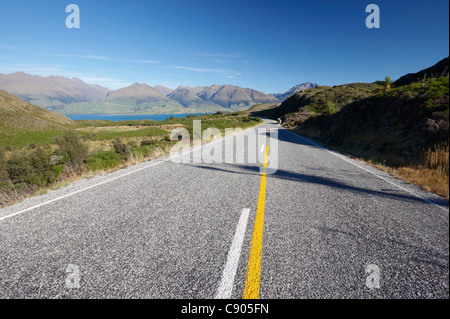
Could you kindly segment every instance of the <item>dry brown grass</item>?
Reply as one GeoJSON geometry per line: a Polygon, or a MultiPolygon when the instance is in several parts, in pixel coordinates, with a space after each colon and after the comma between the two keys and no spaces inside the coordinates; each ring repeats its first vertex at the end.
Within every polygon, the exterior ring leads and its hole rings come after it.
{"type": "Polygon", "coordinates": [[[184,125],[182,124],[164,124],[166,125],[161,125],[157,126],[158,128],[166,130],[169,132],[176,128],[180,127],[184,127],[184,125]]]}
{"type": "Polygon", "coordinates": [[[428,149],[422,157],[422,164],[418,164],[394,168],[379,164],[375,166],[409,183],[419,186],[428,191],[432,192],[449,199],[449,141],[428,149]]]}
{"type": "Polygon", "coordinates": [[[138,126],[140,125],[134,126],[130,126],[126,125],[128,126],[117,126],[93,127],[95,126],[89,127],[76,128],[77,131],[93,133],[100,133],[113,132],[130,131],[141,130],[139,129],[147,128],[147,126],[138,126]]]}
{"type": "Polygon", "coordinates": [[[8,181],[8,187],[0,187],[0,207],[13,204],[18,202],[26,198],[35,194],[37,187],[29,185],[23,185],[20,189],[16,188],[14,184],[8,181]]]}
{"type": "Polygon", "coordinates": [[[424,155],[424,163],[427,168],[431,169],[436,170],[439,174],[448,178],[449,172],[449,145],[448,141],[427,150],[424,155]]]}
{"type": "Polygon", "coordinates": [[[411,167],[401,167],[394,171],[394,175],[399,177],[408,182],[419,186],[429,191],[449,199],[449,175],[442,175],[438,170],[434,169],[429,169],[425,167],[409,168],[411,167]]]}
{"type": "Polygon", "coordinates": [[[148,161],[154,160],[163,156],[169,153],[170,149],[170,148],[169,144],[165,147],[158,147],[153,150],[152,153],[147,156],[144,156],[140,154],[136,154],[132,153],[124,165],[124,167],[128,167],[131,166],[136,165],[143,162],[148,161]]]}

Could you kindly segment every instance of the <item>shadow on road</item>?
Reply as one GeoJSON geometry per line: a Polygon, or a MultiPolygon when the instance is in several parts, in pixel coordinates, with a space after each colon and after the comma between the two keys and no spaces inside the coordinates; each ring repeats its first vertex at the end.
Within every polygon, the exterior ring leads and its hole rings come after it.
{"type": "MultiPolygon", "coordinates": [[[[278,169],[275,174],[267,175],[267,179],[279,179],[302,183],[316,184],[326,186],[341,191],[346,191],[371,195],[389,199],[417,202],[432,205],[422,199],[405,193],[400,190],[399,191],[387,189],[379,190],[375,190],[349,185],[337,180],[325,177],[311,175],[293,172],[286,170],[278,169]]],[[[237,165],[231,164],[221,164],[220,166],[196,165],[194,166],[198,168],[236,174],[241,174],[260,175],[260,168],[257,166],[237,165]]],[[[435,199],[434,197],[433,202],[445,208],[448,208],[449,202],[443,198],[435,199]]]]}
{"type": "MultiPolygon", "coordinates": [[[[304,138],[306,137],[303,137],[295,133],[283,128],[283,129],[278,128],[278,140],[282,142],[287,142],[299,145],[301,145],[319,149],[321,148],[317,146],[308,142],[304,138]]],[[[321,145],[321,143],[320,142],[314,141],[316,144],[321,145]]],[[[321,147],[325,148],[327,147],[323,146],[321,147]]]]}

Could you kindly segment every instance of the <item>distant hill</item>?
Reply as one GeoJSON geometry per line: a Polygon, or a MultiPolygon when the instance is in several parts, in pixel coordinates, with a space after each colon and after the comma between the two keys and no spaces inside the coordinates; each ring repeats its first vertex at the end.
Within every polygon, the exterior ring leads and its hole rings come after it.
{"type": "Polygon", "coordinates": [[[148,102],[162,103],[166,103],[170,100],[166,96],[158,90],[146,84],[139,83],[135,83],[128,87],[109,92],[103,101],[119,104],[130,105],[137,105],[142,104],[148,102]]]}
{"type": "Polygon", "coordinates": [[[222,107],[212,102],[206,101],[196,95],[197,89],[184,86],[180,86],[169,94],[167,97],[174,100],[178,102],[185,107],[194,107],[207,106],[213,108],[222,108],[222,107]]]}
{"type": "Polygon", "coordinates": [[[246,109],[257,103],[275,103],[279,101],[276,98],[259,91],[253,89],[240,87],[231,85],[217,85],[213,85],[205,88],[197,94],[203,100],[212,102],[225,108],[236,110],[241,110],[246,109]]]}
{"type": "Polygon", "coordinates": [[[281,102],[285,100],[292,95],[296,93],[301,92],[308,89],[318,87],[318,85],[313,83],[307,82],[305,83],[299,84],[293,87],[289,90],[283,93],[277,93],[269,94],[272,96],[276,98],[281,102]]]}
{"type": "Polygon", "coordinates": [[[51,76],[45,77],[32,75],[22,72],[7,74],[0,74],[0,89],[4,90],[13,94],[30,103],[46,108],[57,108],[71,103],[102,99],[109,93],[109,89],[96,85],[87,84],[78,78],[70,78],[59,76],[51,76]]]}
{"type": "Polygon", "coordinates": [[[143,83],[134,83],[134,85],[109,92],[105,98],[98,100],[68,104],[63,108],[57,111],[64,114],[139,114],[162,113],[175,113],[184,107],[176,101],[172,100],[164,95],[160,90],[143,83]]]}
{"type": "Polygon", "coordinates": [[[416,73],[412,73],[405,75],[401,77],[393,83],[396,86],[401,86],[416,82],[425,78],[435,78],[449,75],[449,56],[431,67],[420,71],[416,73]]]}
{"type": "Polygon", "coordinates": [[[164,86],[160,85],[156,85],[155,87],[154,85],[154,88],[164,95],[166,96],[172,92],[173,90],[164,86]]]}

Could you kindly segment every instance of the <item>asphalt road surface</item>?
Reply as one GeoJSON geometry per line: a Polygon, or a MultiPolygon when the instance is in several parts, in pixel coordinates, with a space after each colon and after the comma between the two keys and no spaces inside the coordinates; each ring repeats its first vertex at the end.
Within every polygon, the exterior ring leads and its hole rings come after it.
{"type": "MultiPolygon", "coordinates": [[[[313,142],[285,130],[272,121],[267,121],[260,129],[271,128],[270,137],[259,130],[256,142],[257,163],[248,158],[243,162],[235,160],[253,145],[236,142],[238,135],[208,144],[201,149],[202,154],[218,154],[221,147],[223,163],[176,163],[168,156],[109,174],[73,183],[65,187],[0,210],[0,298],[438,298],[449,298],[449,218],[448,201],[359,162],[321,147],[313,142]],[[234,144],[234,154],[225,151],[234,144]],[[276,154],[278,160],[276,172],[273,167],[276,154]]],[[[180,156],[178,160],[199,156],[197,151],[180,156]]]]}

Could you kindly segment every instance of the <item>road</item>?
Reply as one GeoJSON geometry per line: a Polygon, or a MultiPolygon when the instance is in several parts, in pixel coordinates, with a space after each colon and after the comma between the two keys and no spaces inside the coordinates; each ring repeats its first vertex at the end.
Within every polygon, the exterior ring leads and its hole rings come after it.
{"type": "MultiPolygon", "coordinates": [[[[0,298],[312,298],[449,298],[449,213],[447,200],[422,190],[357,161],[323,148],[311,141],[291,133],[270,120],[259,128],[271,128],[271,139],[264,135],[257,146],[264,160],[259,163],[175,163],[167,157],[71,184],[65,187],[0,210],[0,298]],[[275,156],[274,137],[278,128],[278,166],[275,173],[262,164],[275,156]],[[247,269],[255,270],[252,275],[247,273],[247,269]]],[[[237,136],[204,146],[203,150],[219,145],[225,149],[237,136]]],[[[236,156],[247,148],[238,146],[236,156]]]]}

